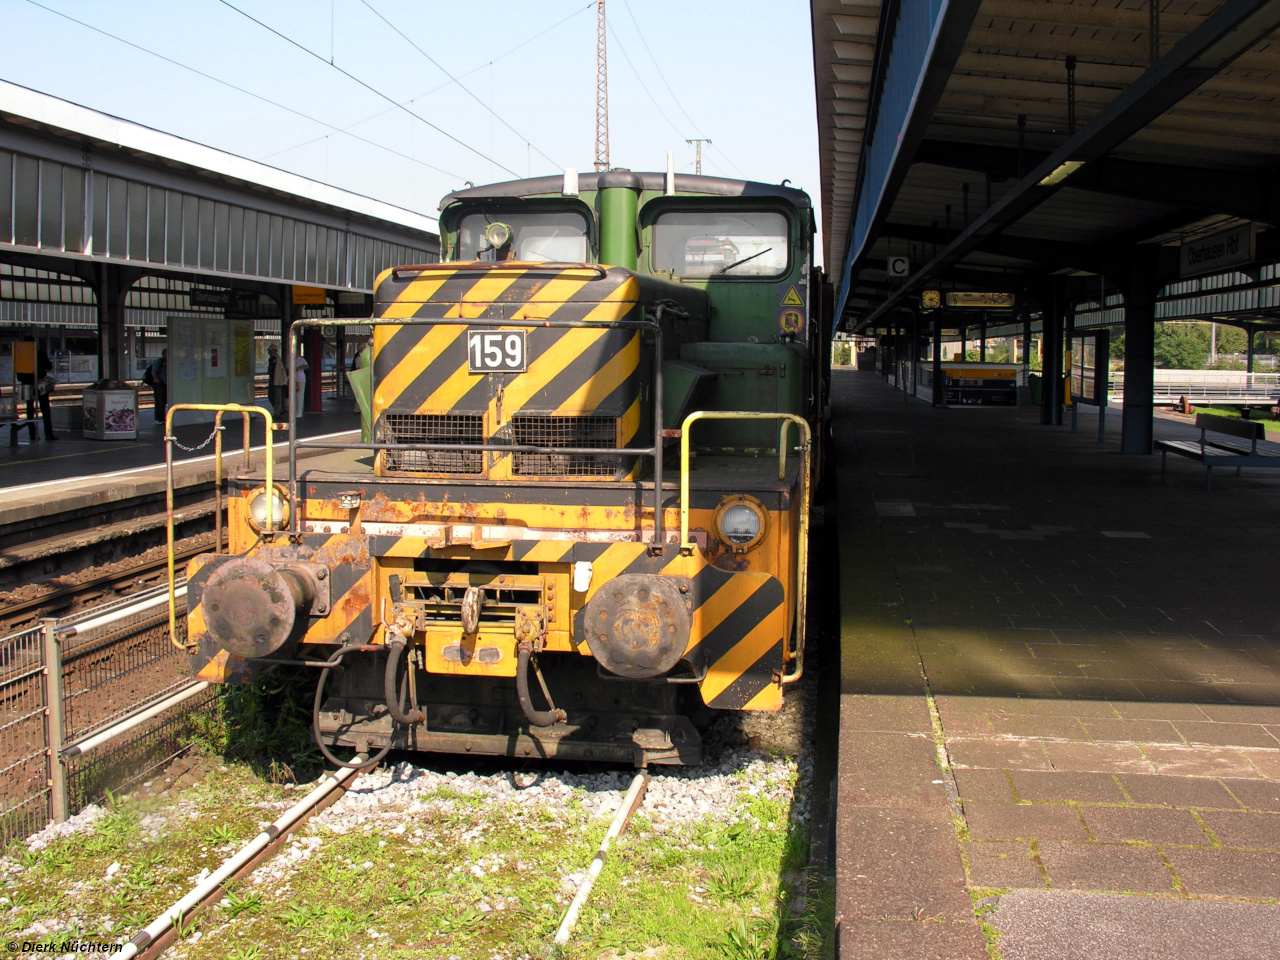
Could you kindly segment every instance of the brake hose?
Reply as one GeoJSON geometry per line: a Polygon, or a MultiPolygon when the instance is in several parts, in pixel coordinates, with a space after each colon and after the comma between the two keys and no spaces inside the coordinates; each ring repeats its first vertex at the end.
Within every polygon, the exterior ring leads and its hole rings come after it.
{"type": "MultiPolygon", "coordinates": [[[[313,737],[322,755],[331,763],[341,768],[360,769],[367,769],[377,765],[390,752],[394,739],[389,737],[387,745],[366,760],[360,763],[343,761],[334,756],[326,746],[321,735],[319,724],[319,718],[325,684],[330,670],[340,665],[345,654],[361,650],[362,644],[349,644],[341,648],[332,655],[320,671],[312,710],[312,727],[313,737]]],[[[407,673],[406,682],[402,687],[401,697],[407,687],[407,673]]]]}
{"type": "Polygon", "coordinates": [[[527,641],[521,640],[517,648],[517,698],[525,717],[531,725],[539,727],[549,727],[559,722],[564,722],[567,716],[564,710],[554,708],[541,711],[535,709],[530,696],[528,678],[529,665],[532,654],[532,645],[527,641]]]}

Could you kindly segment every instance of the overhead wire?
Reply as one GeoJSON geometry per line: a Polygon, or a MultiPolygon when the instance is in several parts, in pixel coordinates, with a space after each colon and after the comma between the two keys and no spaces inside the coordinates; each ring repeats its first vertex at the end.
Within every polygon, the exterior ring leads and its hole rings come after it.
{"type": "Polygon", "coordinates": [[[516,129],[428,53],[378,10],[367,0],[360,1],[387,26],[434,66],[443,73],[477,103],[534,151],[556,167],[564,166],[550,157],[516,129]]]}
{"type": "MultiPolygon", "coordinates": [[[[494,58],[460,75],[463,78],[468,77],[516,52],[572,19],[595,7],[595,0],[591,2],[494,58]]],[[[395,111],[399,107],[389,107],[342,128],[344,132],[395,111]]],[[[266,155],[262,159],[277,156],[325,139],[329,133],[266,155]]],[[[449,82],[432,88],[407,100],[404,104],[411,104],[424,97],[429,96],[451,85],[449,82]]]]}
{"type": "Polygon", "coordinates": [[[321,55],[273,27],[236,6],[228,0],[218,0],[218,2],[334,70],[340,73],[370,92],[423,123],[443,136],[479,157],[517,178],[520,174],[422,116],[344,68],[328,61],[321,55]]]}
{"type": "Polygon", "coordinates": [[[122,44],[257,100],[329,129],[434,171],[459,180],[464,178],[459,174],[440,168],[344,129],[196,68],[119,36],[34,0],[26,0],[32,5],[122,44]]]}
{"type": "Polygon", "coordinates": [[[616,31],[611,24],[607,24],[606,28],[614,43],[622,53],[625,60],[653,105],[658,112],[678,136],[683,138],[684,134],[661,107],[643,79],[617,35],[616,31]]]}
{"type": "Polygon", "coordinates": [[[742,172],[722,150],[716,147],[713,141],[705,137],[699,126],[692,118],[667,80],[665,73],[657,61],[634,14],[629,5],[628,0],[623,0],[623,4],[650,59],[654,66],[655,70],[678,108],[698,136],[711,145],[740,176],[746,176],[742,172]]]}

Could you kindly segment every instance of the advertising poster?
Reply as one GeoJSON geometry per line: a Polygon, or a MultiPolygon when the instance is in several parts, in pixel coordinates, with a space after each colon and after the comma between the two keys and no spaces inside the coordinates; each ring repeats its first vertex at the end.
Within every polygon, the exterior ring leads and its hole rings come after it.
{"type": "Polygon", "coordinates": [[[234,364],[234,377],[239,378],[251,377],[254,373],[254,358],[253,351],[254,341],[252,323],[238,322],[233,324],[234,364]]]}
{"type": "Polygon", "coordinates": [[[228,350],[228,331],[225,324],[206,322],[205,328],[204,375],[205,379],[226,378],[231,360],[228,350]]]}
{"type": "Polygon", "coordinates": [[[177,372],[177,379],[181,381],[196,381],[199,377],[199,349],[197,329],[198,320],[189,318],[169,318],[168,325],[170,344],[169,367],[177,372]]]}

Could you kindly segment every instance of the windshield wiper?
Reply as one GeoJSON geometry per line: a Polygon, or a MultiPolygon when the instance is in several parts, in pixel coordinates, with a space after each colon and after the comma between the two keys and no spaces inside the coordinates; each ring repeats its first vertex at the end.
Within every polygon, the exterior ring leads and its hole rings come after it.
{"type": "Polygon", "coordinates": [[[734,262],[726,266],[721,267],[716,271],[716,275],[722,275],[734,268],[758,257],[770,251],[774,248],[770,247],[734,262]]]}

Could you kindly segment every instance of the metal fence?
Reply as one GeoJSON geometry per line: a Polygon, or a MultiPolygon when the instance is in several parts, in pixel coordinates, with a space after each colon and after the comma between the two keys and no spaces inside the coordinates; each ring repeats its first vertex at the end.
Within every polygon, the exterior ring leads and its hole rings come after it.
{"type": "Polygon", "coordinates": [[[37,627],[0,639],[0,698],[3,702],[3,717],[0,723],[0,843],[5,847],[13,839],[26,836],[42,828],[52,815],[47,731],[47,688],[43,645],[44,629],[37,627]]]}
{"type": "MultiPolygon", "coordinates": [[[[0,640],[0,698],[5,706],[0,723],[0,849],[43,828],[51,820],[63,820],[111,789],[122,789],[146,778],[169,761],[198,729],[199,714],[213,708],[218,698],[215,690],[205,690],[100,742],[102,733],[192,684],[184,654],[168,638],[166,588],[158,588],[66,618],[54,619],[0,640]],[[92,742],[92,753],[79,750],[77,746],[92,742]]],[[[185,631],[185,617],[179,617],[179,631],[185,631]]]]}

